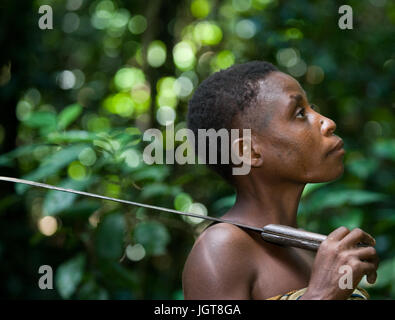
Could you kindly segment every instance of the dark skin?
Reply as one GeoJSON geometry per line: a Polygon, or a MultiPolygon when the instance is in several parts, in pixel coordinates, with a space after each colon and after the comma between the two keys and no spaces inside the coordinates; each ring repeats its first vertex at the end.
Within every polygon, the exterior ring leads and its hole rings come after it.
{"type": "MultiPolygon", "coordinates": [[[[375,241],[371,236],[359,229],[349,230],[345,227],[341,227],[332,232],[322,244],[316,254],[300,249],[289,247],[283,247],[265,242],[257,232],[244,230],[231,224],[220,223],[206,229],[196,241],[187,259],[183,273],[183,287],[185,299],[265,299],[297,289],[308,288],[302,299],[347,299],[365,274],[369,283],[374,283],[377,276],[378,258],[374,247],[375,241]],[[353,273],[353,289],[341,289],[338,284],[342,274],[338,271],[343,264],[351,266],[353,273]],[[365,242],[371,246],[363,248],[356,248],[357,242],[365,242]]],[[[250,108],[242,115],[235,116],[235,125],[240,128],[252,128],[251,148],[246,148],[241,138],[231,146],[239,151],[252,167],[248,175],[233,176],[237,194],[236,203],[222,218],[252,226],[262,227],[268,224],[281,224],[297,228],[296,214],[301,195],[306,184],[331,181],[340,177],[344,170],[343,161],[344,149],[332,150],[340,138],[335,135],[336,123],[315,111],[308,102],[305,92],[294,78],[281,72],[271,72],[261,83],[256,106],[250,108]],[[260,122],[269,124],[261,127],[260,122]]]]}

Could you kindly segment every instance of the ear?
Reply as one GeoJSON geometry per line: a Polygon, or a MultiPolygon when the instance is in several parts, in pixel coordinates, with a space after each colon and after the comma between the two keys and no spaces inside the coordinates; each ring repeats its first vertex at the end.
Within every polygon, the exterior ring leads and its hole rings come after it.
{"type": "Polygon", "coordinates": [[[263,149],[256,137],[254,135],[247,137],[236,138],[233,142],[231,146],[232,148],[232,152],[236,158],[237,163],[243,163],[249,166],[254,167],[261,167],[263,164],[263,149]]]}

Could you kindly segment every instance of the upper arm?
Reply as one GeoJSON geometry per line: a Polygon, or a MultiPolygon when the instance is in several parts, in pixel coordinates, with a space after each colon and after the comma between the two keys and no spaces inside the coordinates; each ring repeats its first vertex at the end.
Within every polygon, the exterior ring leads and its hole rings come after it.
{"type": "Polygon", "coordinates": [[[250,299],[250,294],[251,282],[253,277],[253,273],[248,256],[250,243],[247,235],[237,227],[216,225],[206,230],[199,238],[196,242],[186,262],[183,273],[183,290],[185,299],[250,299]]]}

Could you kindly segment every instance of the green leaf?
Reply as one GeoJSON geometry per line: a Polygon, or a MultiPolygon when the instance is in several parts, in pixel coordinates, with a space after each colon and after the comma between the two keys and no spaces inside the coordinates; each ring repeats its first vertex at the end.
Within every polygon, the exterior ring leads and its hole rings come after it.
{"type": "Polygon", "coordinates": [[[85,257],[83,254],[79,254],[79,255],[64,263],[59,266],[56,271],[55,280],[55,284],[57,289],[59,293],[62,298],[67,299],[71,297],[75,291],[77,287],[81,281],[83,276],[85,265],[85,257]]]}
{"type": "Polygon", "coordinates": [[[344,205],[360,205],[382,201],[388,199],[388,196],[380,193],[373,192],[361,190],[339,190],[333,191],[321,190],[313,194],[312,198],[305,202],[305,204],[303,207],[306,212],[317,212],[324,209],[329,208],[340,207],[344,205]]]}
{"type": "Polygon", "coordinates": [[[104,280],[111,286],[115,286],[123,288],[129,288],[133,290],[138,290],[142,286],[138,284],[141,283],[141,280],[136,273],[131,271],[130,268],[126,268],[117,261],[109,260],[102,260],[100,264],[100,269],[105,278],[104,280]]]}
{"type": "Polygon", "coordinates": [[[29,117],[25,120],[23,120],[23,123],[28,126],[32,128],[39,128],[49,126],[56,124],[56,117],[55,113],[46,111],[38,111],[31,113],[29,117]]]}
{"type": "Polygon", "coordinates": [[[166,166],[157,165],[153,166],[150,167],[146,166],[145,166],[138,170],[133,174],[133,180],[135,181],[148,180],[159,181],[163,181],[169,174],[169,168],[166,166]]]}
{"type": "Polygon", "coordinates": [[[217,213],[224,213],[232,207],[235,203],[236,199],[236,194],[221,198],[214,202],[212,206],[212,212],[214,212],[216,216],[218,216],[217,213]]]}
{"type": "Polygon", "coordinates": [[[302,195],[301,197],[303,198],[307,196],[315,190],[316,190],[326,185],[331,182],[324,182],[322,183],[310,183],[306,184],[306,185],[302,193],[302,195]]]}
{"type": "Polygon", "coordinates": [[[184,296],[183,291],[184,290],[180,289],[178,290],[174,292],[173,291],[172,299],[175,300],[184,300],[184,296]]]}
{"type": "Polygon", "coordinates": [[[193,201],[190,195],[182,192],[177,195],[174,200],[174,206],[176,210],[184,211],[188,209],[193,202],[193,201]]]}
{"type": "MultiPolygon", "coordinates": [[[[22,178],[27,180],[38,181],[56,173],[63,168],[76,159],[82,150],[88,146],[85,144],[79,144],[77,145],[73,145],[64,148],[48,157],[37,169],[22,177],[22,178]]],[[[22,184],[16,184],[16,190],[18,194],[20,194],[26,191],[29,187],[29,186],[22,184]]]]}
{"type": "Polygon", "coordinates": [[[170,186],[166,184],[162,183],[152,183],[150,184],[145,186],[142,191],[141,194],[142,199],[148,199],[157,196],[175,196],[181,192],[181,188],[178,186],[170,186]]]}
{"type": "Polygon", "coordinates": [[[129,136],[127,147],[136,145],[141,142],[142,136],[141,130],[136,127],[129,127],[131,128],[127,128],[125,131],[129,136]]]}
{"type": "Polygon", "coordinates": [[[71,123],[77,119],[82,112],[83,108],[78,104],[73,104],[69,106],[68,106],[59,113],[57,120],[57,126],[58,130],[63,130],[67,128],[71,123]]]}
{"type": "Polygon", "coordinates": [[[41,146],[41,144],[34,144],[30,145],[25,145],[17,148],[10,152],[4,154],[0,156],[0,166],[8,166],[12,164],[12,160],[19,157],[32,153],[35,148],[39,146],[41,146]]]}
{"type": "Polygon", "coordinates": [[[81,199],[73,204],[73,205],[66,208],[62,210],[59,214],[63,219],[77,219],[75,220],[82,219],[87,219],[93,212],[97,210],[101,207],[101,203],[97,200],[81,199]]]}
{"type": "Polygon", "coordinates": [[[98,139],[96,139],[93,141],[93,145],[105,151],[106,151],[111,154],[113,153],[113,150],[111,144],[109,142],[102,140],[98,139]]]}
{"type": "Polygon", "coordinates": [[[85,300],[107,300],[109,299],[109,295],[107,291],[103,288],[101,288],[91,277],[89,280],[82,284],[81,288],[79,289],[77,294],[78,298],[78,299],[85,300]]]}
{"type": "Polygon", "coordinates": [[[377,170],[379,164],[377,160],[373,158],[371,159],[367,159],[362,158],[354,160],[348,164],[348,169],[355,175],[362,179],[366,179],[366,178],[377,170]]]}
{"type": "Polygon", "coordinates": [[[137,224],[137,225],[134,231],[134,238],[136,242],[142,244],[148,254],[155,255],[160,255],[165,253],[166,247],[170,240],[170,236],[168,231],[166,227],[162,224],[158,222],[154,221],[145,221],[137,224]]]}
{"type": "Polygon", "coordinates": [[[141,138],[141,134],[138,128],[128,128],[125,130],[117,130],[111,133],[111,138],[117,140],[123,148],[127,145],[129,146],[138,144],[140,142],[141,138]],[[132,130],[135,129],[137,130],[132,130]]]}
{"type": "Polygon", "coordinates": [[[376,283],[374,285],[375,288],[381,288],[392,284],[395,280],[395,258],[391,258],[380,262],[379,269],[378,267],[377,273],[378,275],[376,283]]]}
{"type": "Polygon", "coordinates": [[[347,210],[345,213],[337,215],[332,217],[330,221],[331,225],[335,228],[342,226],[344,226],[350,229],[350,230],[361,226],[362,225],[363,215],[363,211],[357,208],[352,208],[354,209],[347,210]]]}
{"type": "Polygon", "coordinates": [[[44,111],[36,111],[38,112],[34,112],[25,120],[23,120],[23,123],[27,126],[40,129],[40,133],[41,135],[45,135],[55,130],[56,130],[56,114],[52,112],[44,111]]]}
{"type": "Polygon", "coordinates": [[[395,161],[395,139],[391,140],[384,140],[376,142],[373,149],[375,154],[380,157],[388,159],[395,161]]]}
{"type": "MultiPolygon", "coordinates": [[[[78,195],[73,193],[68,193],[60,191],[52,190],[46,194],[43,205],[43,211],[45,215],[55,215],[67,208],[71,207],[78,195]]],[[[77,190],[82,191],[86,189],[95,179],[92,177],[84,180],[74,180],[70,178],[62,181],[59,185],[59,187],[77,190]]]]}
{"type": "Polygon", "coordinates": [[[102,258],[107,259],[111,259],[115,260],[120,259],[123,254],[123,249],[124,235],[126,230],[125,221],[123,215],[118,213],[105,216],[98,226],[96,237],[96,246],[97,254],[102,258]]]}
{"type": "Polygon", "coordinates": [[[47,140],[50,143],[57,143],[55,144],[64,143],[69,143],[88,142],[92,142],[98,137],[94,134],[86,131],[80,130],[69,130],[71,131],[61,132],[53,132],[48,135],[47,140]]]}

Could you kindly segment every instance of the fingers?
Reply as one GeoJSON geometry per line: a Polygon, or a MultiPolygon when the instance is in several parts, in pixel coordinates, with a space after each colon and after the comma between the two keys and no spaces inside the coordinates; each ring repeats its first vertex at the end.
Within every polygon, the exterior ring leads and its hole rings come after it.
{"type": "Polygon", "coordinates": [[[377,278],[377,272],[375,271],[376,272],[372,272],[368,274],[366,279],[369,284],[374,284],[376,282],[377,278]]]}
{"type": "Polygon", "coordinates": [[[356,246],[357,244],[361,242],[368,245],[373,246],[375,246],[375,242],[374,238],[362,230],[358,228],[355,228],[350,232],[341,240],[340,241],[344,247],[349,248],[356,246]]]}
{"type": "Polygon", "coordinates": [[[375,263],[369,262],[361,262],[361,269],[363,273],[363,274],[367,276],[367,280],[370,284],[374,284],[377,278],[377,266],[375,263]]]}
{"type": "Polygon", "coordinates": [[[375,248],[371,246],[367,247],[361,247],[353,250],[353,252],[360,260],[364,260],[372,262],[377,262],[378,265],[378,258],[377,253],[375,248]]]}
{"type": "Polygon", "coordinates": [[[346,235],[350,233],[350,230],[347,228],[343,226],[336,229],[331,233],[327,236],[327,239],[333,240],[335,241],[339,241],[343,239],[346,235]]]}
{"type": "Polygon", "coordinates": [[[366,272],[367,277],[367,281],[371,284],[374,284],[377,278],[377,270],[379,263],[379,258],[374,247],[365,247],[363,248],[359,248],[354,250],[355,256],[356,256],[363,262],[361,263],[366,263],[366,262],[370,263],[369,266],[364,265],[367,268],[373,268],[374,270],[372,271],[369,269],[367,273],[366,272]]]}

